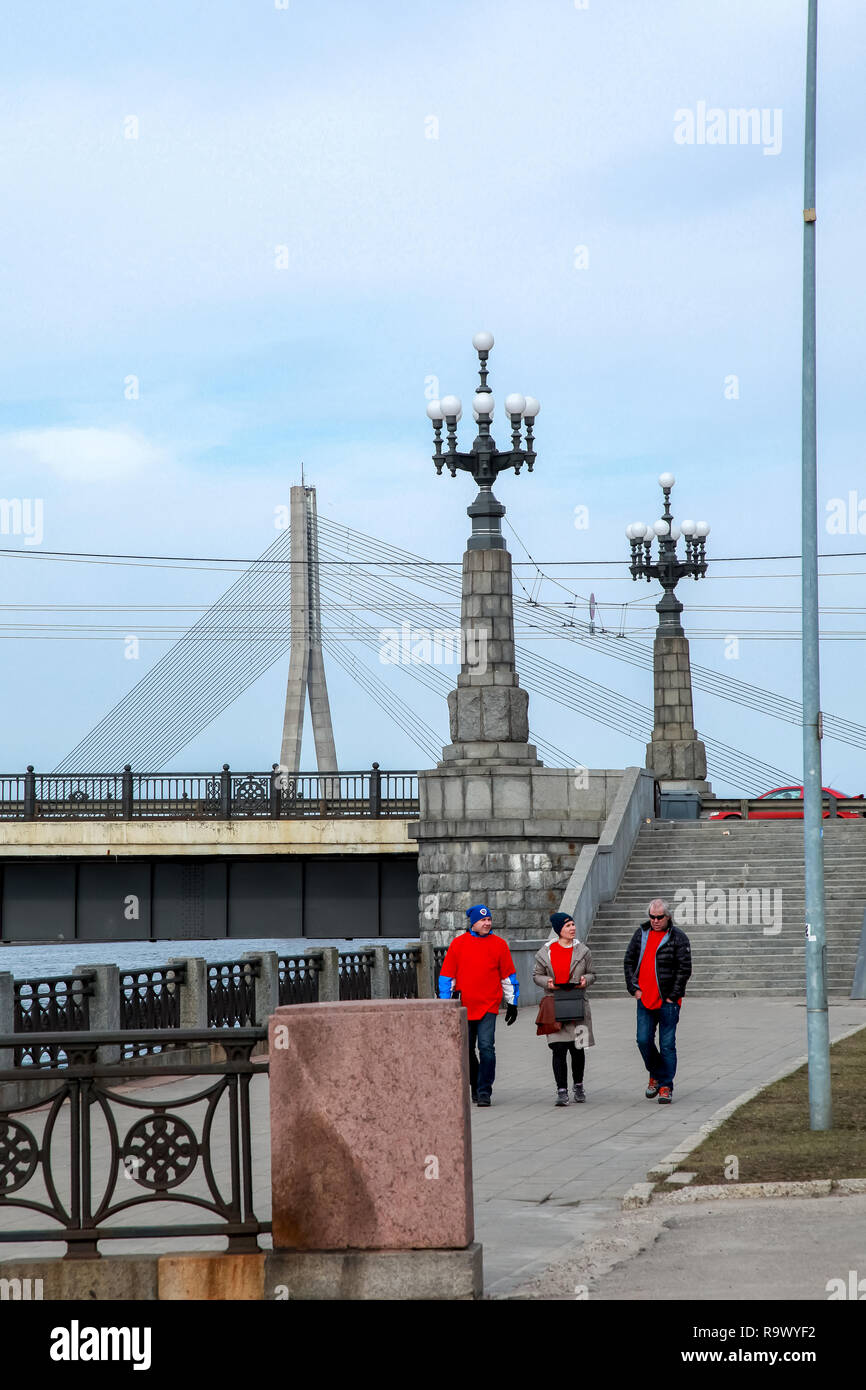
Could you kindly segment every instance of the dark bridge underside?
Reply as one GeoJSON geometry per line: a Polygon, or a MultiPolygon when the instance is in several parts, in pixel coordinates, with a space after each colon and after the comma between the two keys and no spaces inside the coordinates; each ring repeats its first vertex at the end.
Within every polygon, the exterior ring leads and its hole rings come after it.
{"type": "Polygon", "coordinates": [[[145,857],[110,862],[37,860],[4,863],[0,870],[0,939],[7,941],[107,941],[177,939],[415,936],[418,928],[417,856],[327,857],[319,856],[149,859],[145,857]]]}

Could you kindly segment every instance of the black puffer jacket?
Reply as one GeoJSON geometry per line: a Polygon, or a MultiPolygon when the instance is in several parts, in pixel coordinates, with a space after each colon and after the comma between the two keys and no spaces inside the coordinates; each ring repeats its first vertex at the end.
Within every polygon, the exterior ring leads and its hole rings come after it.
{"type": "MultiPolygon", "coordinates": [[[[679,928],[669,923],[667,930],[667,939],[659,946],[655,959],[657,978],[663,999],[679,999],[684,993],[687,982],[692,972],[691,950],[688,936],[679,928]]],[[[649,933],[651,927],[648,920],[635,931],[625,952],[624,963],[625,984],[630,994],[634,995],[638,987],[638,973],[645,933],[649,933]]]]}

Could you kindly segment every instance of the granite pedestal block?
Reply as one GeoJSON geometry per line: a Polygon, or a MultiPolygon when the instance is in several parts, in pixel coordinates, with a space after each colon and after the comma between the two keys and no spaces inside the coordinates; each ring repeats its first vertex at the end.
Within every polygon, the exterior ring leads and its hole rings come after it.
{"type": "Polygon", "coordinates": [[[434,1000],[384,1000],[288,1006],[277,1009],[269,1023],[273,1248],[310,1251],[466,1249],[474,1237],[466,1014],[461,1006],[434,1000]]]}
{"type": "Polygon", "coordinates": [[[264,1298],[280,1301],[328,1300],[413,1301],[467,1301],[483,1297],[482,1246],[474,1242],[462,1250],[360,1251],[321,1252],[275,1251],[266,1255],[264,1298]]]}

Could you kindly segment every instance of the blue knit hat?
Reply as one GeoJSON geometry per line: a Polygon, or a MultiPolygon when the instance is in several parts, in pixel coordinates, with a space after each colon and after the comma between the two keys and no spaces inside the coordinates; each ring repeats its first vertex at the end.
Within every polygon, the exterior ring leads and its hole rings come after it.
{"type": "Polygon", "coordinates": [[[565,924],[574,919],[570,914],[563,912],[558,912],[551,915],[549,920],[554,931],[559,936],[565,924]]]}
{"type": "Polygon", "coordinates": [[[469,918],[470,926],[474,926],[481,918],[489,918],[491,914],[488,908],[483,905],[476,905],[466,910],[466,916],[469,918]]]}

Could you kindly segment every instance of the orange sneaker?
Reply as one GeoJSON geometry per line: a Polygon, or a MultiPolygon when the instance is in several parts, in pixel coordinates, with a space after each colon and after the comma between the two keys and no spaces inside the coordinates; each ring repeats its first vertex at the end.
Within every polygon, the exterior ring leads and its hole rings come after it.
{"type": "Polygon", "coordinates": [[[670,1104],[672,1101],[672,1090],[670,1086],[661,1086],[658,1095],[658,1104],[670,1104]]]}
{"type": "Polygon", "coordinates": [[[646,1098],[654,1098],[658,1095],[659,1089],[659,1083],[654,1078],[650,1077],[645,1094],[646,1098]]]}

